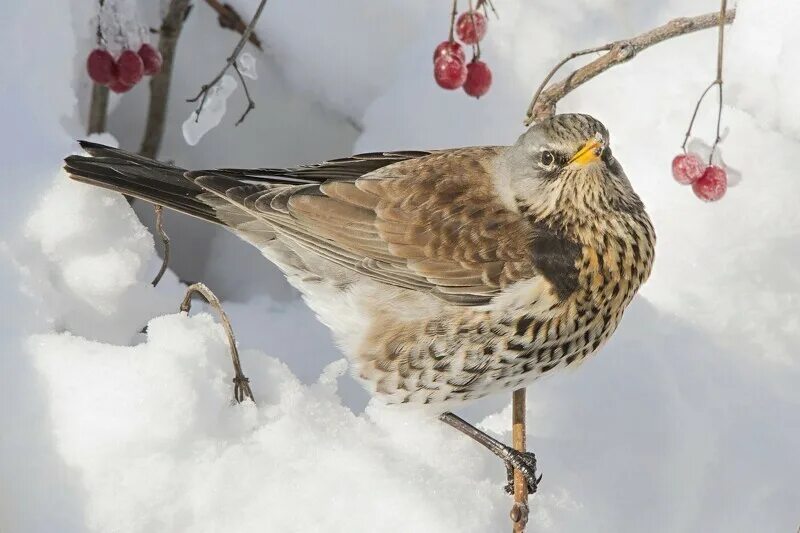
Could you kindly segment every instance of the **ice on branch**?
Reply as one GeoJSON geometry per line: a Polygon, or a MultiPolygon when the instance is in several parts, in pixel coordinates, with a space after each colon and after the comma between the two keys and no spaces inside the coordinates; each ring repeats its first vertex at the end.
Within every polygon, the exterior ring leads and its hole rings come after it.
{"type": "Polygon", "coordinates": [[[237,60],[237,65],[240,73],[244,76],[253,80],[258,80],[258,75],[256,69],[256,61],[254,56],[248,52],[242,52],[237,60]]]}
{"type": "Polygon", "coordinates": [[[182,126],[182,133],[187,144],[195,146],[203,136],[220,123],[226,112],[227,107],[226,101],[239,85],[231,75],[225,75],[216,85],[209,90],[205,102],[202,107],[202,112],[198,115],[196,110],[185,120],[182,126]]]}

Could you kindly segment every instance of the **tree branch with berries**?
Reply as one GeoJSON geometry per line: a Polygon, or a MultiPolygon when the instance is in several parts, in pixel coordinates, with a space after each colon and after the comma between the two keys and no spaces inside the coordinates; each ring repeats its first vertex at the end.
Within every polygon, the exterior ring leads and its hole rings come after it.
{"type": "MultiPolygon", "coordinates": [[[[552,116],[556,113],[556,104],[571,91],[616,65],[629,61],[641,51],[666,40],[713,27],[718,27],[717,67],[715,78],[701,95],[696,105],[681,148],[683,152],[673,160],[673,172],[675,179],[681,184],[691,184],[696,195],[702,200],[713,201],[720,199],[727,189],[729,170],[722,164],[718,146],[722,139],[721,126],[723,87],[722,67],[725,24],[733,23],[736,9],[727,10],[727,0],[721,0],[720,11],[693,17],[678,18],[635,37],[571,53],[551,69],[534,93],[526,114],[525,126],[552,116]],[[687,148],[692,128],[703,99],[714,87],[718,87],[718,105],[715,137],[706,161],[687,148]],[[598,53],[603,55],[572,72],[561,81],[550,84],[553,77],[567,63],[579,57],[598,53]]],[[[479,42],[486,33],[488,10],[484,2],[479,2],[476,7],[458,16],[457,1],[453,0],[451,13],[449,38],[438,45],[434,53],[434,79],[441,88],[452,90],[462,87],[469,96],[479,97],[486,93],[491,83],[491,73],[480,60],[479,42]],[[462,44],[473,46],[473,60],[468,66],[462,44]],[[481,64],[472,71],[470,65],[481,64]]],[[[510,512],[514,532],[524,532],[528,516],[527,487],[523,477],[515,471],[514,482],[514,504],[510,512]]],[[[525,389],[519,389],[512,394],[512,436],[514,449],[525,451],[525,389]]]]}
{"type": "Polygon", "coordinates": [[[675,157],[672,164],[673,175],[679,183],[692,186],[695,195],[705,201],[718,201],[726,192],[729,181],[729,174],[736,172],[724,166],[719,155],[718,146],[721,140],[721,125],[723,86],[722,74],[724,34],[725,25],[734,21],[736,9],[727,9],[727,0],[721,0],[720,11],[693,17],[679,18],[632,38],[614,42],[569,54],[550,71],[536,90],[526,113],[525,125],[554,115],[557,102],[573,90],[614,66],[628,61],[645,49],[670,39],[709,28],[718,28],[718,40],[716,77],[701,95],[696,105],[681,149],[683,153],[675,157]],[[699,155],[687,149],[687,143],[701,104],[704,98],[715,85],[718,89],[718,109],[716,134],[706,162],[699,155]],[[553,77],[562,66],[576,58],[602,52],[601,56],[572,72],[561,81],[548,85],[553,77]]]}
{"type": "Polygon", "coordinates": [[[458,16],[457,0],[453,0],[450,21],[449,37],[435,48],[433,59],[434,65],[434,79],[439,86],[448,90],[462,88],[467,95],[478,98],[486,94],[491,86],[492,74],[487,64],[480,59],[480,42],[486,34],[488,27],[488,11],[489,7],[496,13],[490,1],[479,0],[474,9],[471,0],[469,0],[469,10],[458,16]],[[468,64],[462,44],[472,46],[472,59],[468,64]]]}

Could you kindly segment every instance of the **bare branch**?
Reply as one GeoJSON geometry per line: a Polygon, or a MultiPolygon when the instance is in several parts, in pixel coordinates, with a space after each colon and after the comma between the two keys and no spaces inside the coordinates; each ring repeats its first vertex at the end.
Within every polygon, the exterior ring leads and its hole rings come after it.
{"type": "Polygon", "coordinates": [[[721,121],[723,106],[723,79],[722,75],[723,63],[724,31],[725,22],[724,17],[726,10],[727,0],[721,0],[721,6],[719,16],[718,49],[717,54],[717,68],[715,81],[718,87],[718,110],[716,126],[716,133],[715,138],[708,161],[710,166],[712,161],[714,153],[721,139],[721,121]]]}
{"type": "Polygon", "coordinates": [[[714,80],[702,93],[696,104],[687,129],[681,148],[685,153],[687,143],[690,137],[695,120],[702,102],[710,90],[716,85],[718,89],[718,103],[715,140],[714,141],[708,159],[708,165],[712,164],[714,154],[721,139],[721,121],[723,106],[723,80],[722,76],[723,58],[724,32],[725,20],[722,15],[726,13],[727,0],[721,0],[721,4],[720,11],[718,15],[718,28],[719,26],[716,75],[714,80]]]}
{"type": "MultiPolygon", "coordinates": [[[[528,108],[524,124],[528,125],[553,115],[555,111],[556,103],[574,89],[614,66],[629,60],[641,51],[656,44],[675,37],[710,28],[719,24],[719,13],[715,12],[688,18],[679,18],[630,39],[618,41],[572,54],[559,63],[558,68],[575,57],[593,52],[606,51],[603,55],[573,72],[563,80],[543,89],[545,82],[536,92],[528,108]]],[[[725,11],[724,23],[731,23],[735,17],[735,8],[725,11]]],[[[549,81],[557,68],[548,75],[545,81],[549,81]]]]}
{"type": "MultiPolygon", "coordinates": [[[[207,99],[209,91],[219,82],[228,70],[230,68],[235,66],[238,57],[249,38],[266,4],[267,0],[261,0],[256,11],[232,53],[227,59],[225,64],[215,77],[208,83],[202,86],[200,92],[193,98],[187,100],[187,102],[195,102],[199,100],[199,104],[196,110],[196,120],[199,120],[199,116],[207,99]]],[[[242,82],[245,87],[245,91],[248,101],[248,105],[246,110],[240,119],[236,124],[240,124],[249,111],[255,107],[254,103],[250,97],[244,80],[236,67],[237,71],[242,82]]]]}
{"type": "MultiPolygon", "coordinates": [[[[223,28],[229,29],[237,32],[242,35],[247,27],[244,21],[236,10],[228,3],[222,3],[217,0],[206,0],[206,3],[217,12],[219,25],[223,28]]],[[[249,37],[249,42],[261,51],[263,51],[262,45],[260,40],[253,31],[249,37]]]]}
{"type": "Polygon", "coordinates": [[[233,67],[241,82],[243,87],[248,104],[244,112],[234,125],[237,126],[242,123],[250,111],[255,108],[255,103],[252,99],[250,94],[245,80],[239,68],[238,64],[234,64],[233,67]]]}
{"type": "Polygon", "coordinates": [[[220,301],[212,291],[203,283],[194,283],[188,287],[183,300],[180,306],[180,311],[188,314],[191,308],[191,301],[193,294],[199,294],[218,312],[228,340],[231,355],[231,359],[234,369],[234,397],[237,403],[241,403],[246,397],[255,403],[255,400],[249,385],[249,379],[245,377],[241,367],[238,351],[232,327],[228,317],[222,308],[220,301]]]}
{"type": "Polygon", "coordinates": [[[171,0],[159,31],[159,42],[158,46],[162,57],[162,66],[160,72],[152,77],[150,81],[150,98],[146,125],[139,153],[147,157],[153,158],[157,156],[163,136],[176,46],[186,18],[191,8],[191,0],[171,0]]]}
{"type": "MultiPolygon", "coordinates": [[[[528,485],[527,481],[521,472],[515,469],[513,480],[514,502],[510,513],[514,533],[524,533],[529,514],[528,501],[528,485]]],[[[526,447],[526,426],[525,422],[526,408],[526,390],[522,388],[514,391],[512,397],[512,441],[514,449],[524,453],[526,447]]]]}
{"type": "Polygon", "coordinates": [[[92,89],[90,104],[88,125],[87,130],[87,134],[106,132],[106,125],[109,91],[108,87],[94,83],[92,89]]]}

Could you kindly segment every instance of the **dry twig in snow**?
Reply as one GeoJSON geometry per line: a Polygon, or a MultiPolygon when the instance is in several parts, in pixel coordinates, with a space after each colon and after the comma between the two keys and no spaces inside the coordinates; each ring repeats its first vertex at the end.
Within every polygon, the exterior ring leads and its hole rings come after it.
{"type": "Polygon", "coordinates": [[[218,312],[228,340],[234,372],[234,397],[237,403],[241,403],[246,398],[254,402],[255,400],[249,385],[249,380],[242,371],[237,347],[232,327],[228,317],[222,308],[220,301],[212,291],[203,283],[195,283],[188,287],[183,300],[180,306],[180,311],[188,314],[190,310],[192,297],[195,293],[200,295],[218,312]]]}

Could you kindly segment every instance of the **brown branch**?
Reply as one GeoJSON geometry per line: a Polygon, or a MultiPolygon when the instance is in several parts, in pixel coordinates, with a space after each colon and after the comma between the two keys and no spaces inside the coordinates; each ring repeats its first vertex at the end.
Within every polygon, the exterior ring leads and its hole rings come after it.
{"type": "MultiPolygon", "coordinates": [[[[514,501],[510,515],[513,525],[513,533],[524,533],[527,522],[529,512],[528,505],[528,484],[526,479],[520,471],[515,469],[513,481],[514,501]]],[[[524,453],[526,447],[526,427],[525,423],[526,403],[526,390],[522,388],[514,391],[512,398],[512,442],[514,449],[524,453]]]]}
{"type": "Polygon", "coordinates": [[[255,26],[266,4],[267,0],[261,0],[256,11],[248,25],[245,29],[239,41],[223,67],[213,79],[208,83],[202,86],[200,92],[193,98],[187,100],[187,102],[195,102],[199,100],[199,104],[195,112],[197,121],[207,99],[209,91],[220,81],[230,67],[234,67],[242,82],[245,87],[245,95],[247,99],[247,108],[235,125],[240,125],[250,111],[255,108],[255,103],[251,98],[244,79],[241,75],[236,64],[238,57],[252,33],[255,26]]]}
{"type": "Polygon", "coordinates": [[[167,106],[174,61],[176,46],[185,21],[191,9],[191,0],[171,0],[159,31],[159,42],[158,46],[162,57],[162,66],[160,72],[152,77],[150,81],[150,98],[146,125],[139,153],[147,157],[155,158],[159,151],[163,136],[167,111],[167,106]]]}
{"type": "Polygon", "coordinates": [[[220,301],[212,291],[203,283],[194,283],[187,288],[184,298],[180,306],[180,311],[188,314],[191,308],[191,300],[194,293],[199,294],[218,312],[228,340],[231,355],[231,359],[234,369],[234,397],[237,403],[241,403],[246,398],[255,402],[248,380],[242,371],[237,347],[232,327],[228,317],[222,308],[220,301]]]}
{"type": "MultiPolygon", "coordinates": [[[[219,25],[223,28],[235,31],[243,35],[247,27],[244,21],[235,9],[228,3],[222,3],[217,0],[206,0],[206,3],[217,12],[219,25]]],[[[262,45],[260,40],[253,31],[249,37],[249,42],[261,51],[263,51],[262,45]]]]}
{"type": "MultiPolygon", "coordinates": [[[[167,112],[167,107],[176,47],[186,19],[192,9],[191,0],[171,0],[168,7],[159,31],[159,51],[162,57],[162,63],[161,70],[150,79],[150,97],[146,125],[139,153],[145,157],[155,158],[158,154],[163,137],[167,112]]],[[[156,227],[163,246],[163,260],[159,271],[151,283],[156,287],[169,265],[170,255],[170,240],[163,226],[162,214],[163,208],[159,205],[154,205],[156,227]]]]}
{"type": "Polygon", "coordinates": [[[89,111],[89,115],[87,133],[101,133],[106,131],[106,125],[109,91],[108,87],[94,83],[92,89],[89,111]]]}
{"type": "MultiPolygon", "coordinates": [[[[629,60],[643,50],[668,39],[717,26],[720,22],[719,13],[715,12],[688,18],[679,18],[630,39],[618,41],[572,54],[560,62],[548,75],[536,91],[527,111],[524,123],[528,126],[554,114],[557,102],[571,91],[612,67],[629,60]],[[603,55],[573,72],[563,80],[547,87],[548,83],[560,66],[577,56],[600,51],[606,51],[603,55]]],[[[725,11],[725,23],[731,23],[735,17],[735,8],[725,11]]]]}

